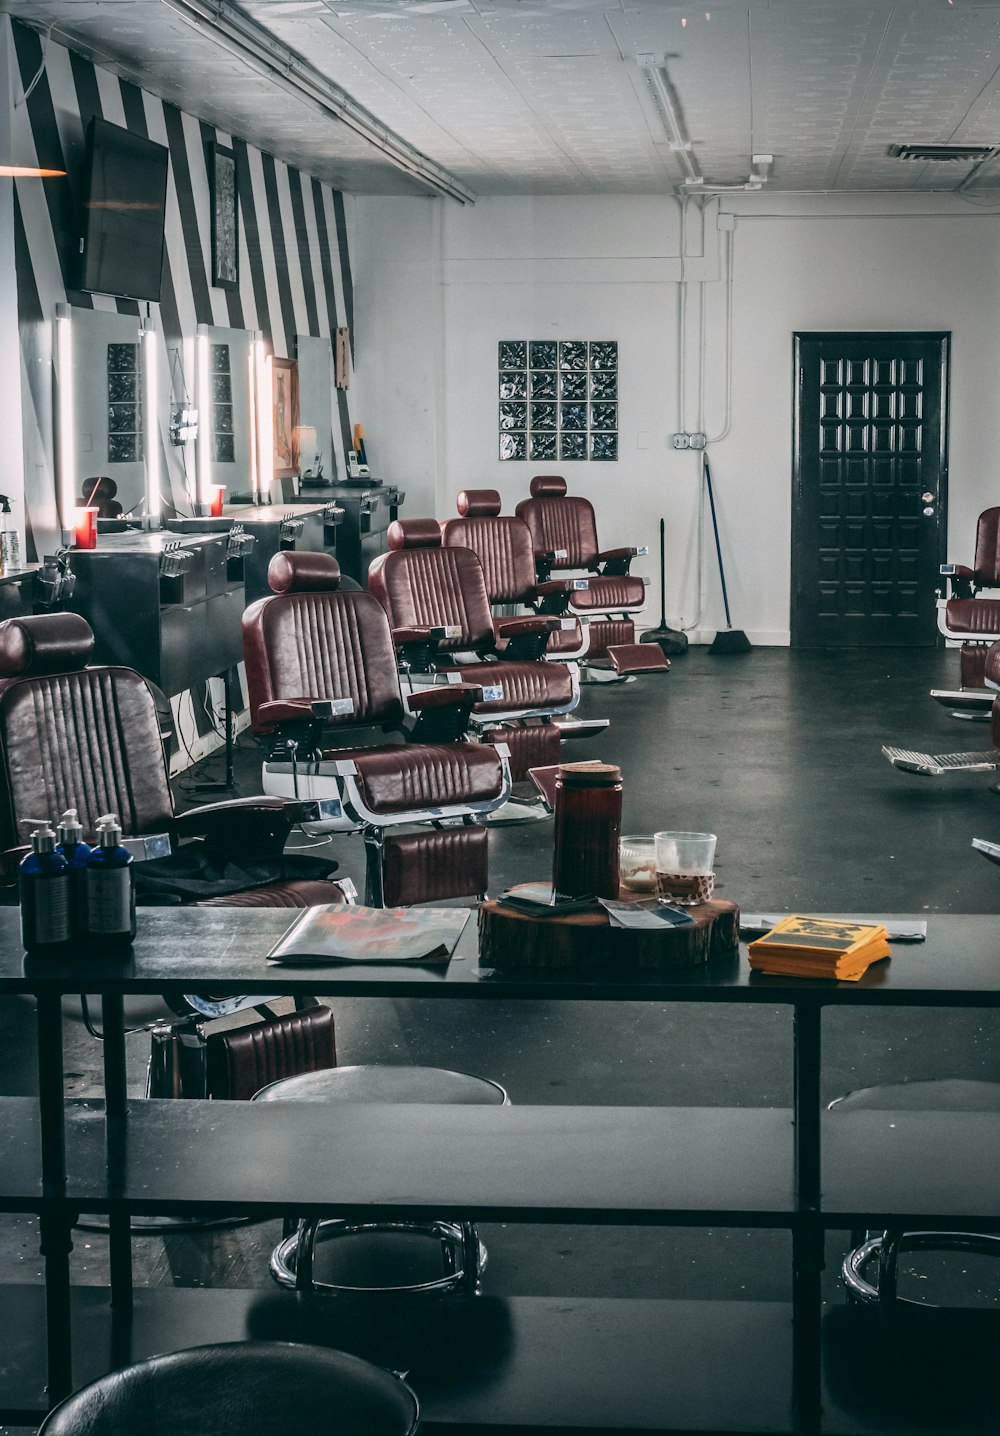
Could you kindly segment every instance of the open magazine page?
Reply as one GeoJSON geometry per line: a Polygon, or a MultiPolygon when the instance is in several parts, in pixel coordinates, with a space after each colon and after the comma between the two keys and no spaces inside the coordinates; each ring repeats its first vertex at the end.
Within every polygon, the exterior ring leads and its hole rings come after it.
{"type": "Polygon", "coordinates": [[[404,908],[376,909],[355,905],[326,905],[307,909],[267,956],[273,962],[313,962],[390,963],[448,961],[471,914],[471,910],[454,908],[404,908]]]}

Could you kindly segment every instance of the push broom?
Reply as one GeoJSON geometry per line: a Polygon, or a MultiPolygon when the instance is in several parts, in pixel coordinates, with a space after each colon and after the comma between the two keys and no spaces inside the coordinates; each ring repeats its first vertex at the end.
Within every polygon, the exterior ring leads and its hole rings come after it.
{"type": "Polygon", "coordinates": [[[713,641],[708,650],[710,654],[719,655],[743,654],[751,651],[752,645],[744,630],[734,629],[732,624],[716,511],[710,467],[707,456],[703,456],[704,473],[706,481],[726,619],[726,628],[717,632],[713,641]]]}
{"type": "Polygon", "coordinates": [[[665,522],[662,517],[659,522],[661,616],[659,626],[643,632],[640,636],[640,643],[656,643],[667,657],[685,653],[688,648],[688,638],[686,634],[667,625],[665,607],[665,522]]]}

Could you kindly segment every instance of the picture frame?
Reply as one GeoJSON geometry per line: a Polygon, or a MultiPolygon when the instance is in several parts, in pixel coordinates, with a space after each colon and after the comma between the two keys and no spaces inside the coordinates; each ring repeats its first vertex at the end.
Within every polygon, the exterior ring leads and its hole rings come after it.
{"type": "Polygon", "coordinates": [[[272,478],[277,479],[296,477],[300,472],[298,364],[296,360],[274,356],[272,360],[272,478]]]}
{"type": "Polygon", "coordinates": [[[211,141],[208,145],[208,164],[211,200],[211,262],[213,286],[233,291],[239,289],[239,213],[235,150],[211,141]]]}

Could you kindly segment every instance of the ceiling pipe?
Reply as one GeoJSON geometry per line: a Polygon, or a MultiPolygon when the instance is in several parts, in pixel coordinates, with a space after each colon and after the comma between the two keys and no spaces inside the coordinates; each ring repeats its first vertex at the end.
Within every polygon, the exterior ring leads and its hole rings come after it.
{"type": "Polygon", "coordinates": [[[299,100],[305,101],[328,118],[335,118],[379,151],[392,165],[439,193],[464,204],[475,203],[475,193],[392,131],[303,57],[283,44],[229,0],[161,0],[175,14],[299,100]]]}

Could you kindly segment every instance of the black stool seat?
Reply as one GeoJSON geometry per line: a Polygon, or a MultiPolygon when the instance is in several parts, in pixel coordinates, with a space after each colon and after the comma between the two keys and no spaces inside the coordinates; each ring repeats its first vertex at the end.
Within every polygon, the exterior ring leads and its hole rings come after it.
{"type": "Polygon", "coordinates": [[[889,1084],[855,1090],[830,1102],[829,1110],[841,1113],[866,1110],[1000,1111],[1000,1083],[970,1079],[944,1078],[889,1084]]]}
{"type": "Polygon", "coordinates": [[[508,1100],[504,1089],[494,1081],[469,1074],[431,1067],[412,1065],[358,1065],[332,1068],[283,1079],[268,1085],[255,1094],[254,1101],[339,1101],[396,1104],[447,1104],[502,1105],[508,1100]]]}
{"type": "Polygon", "coordinates": [[[221,1436],[358,1436],[412,1436],[419,1428],[417,1401],[412,1391],[396,1376],[350,1354],[305,1345],[261,1342],[244,1342],[203,1346],[149,1359],[106,1376],[80,1389],[53,1410],[42,1425],[40,1436],[221,1436]]]}

